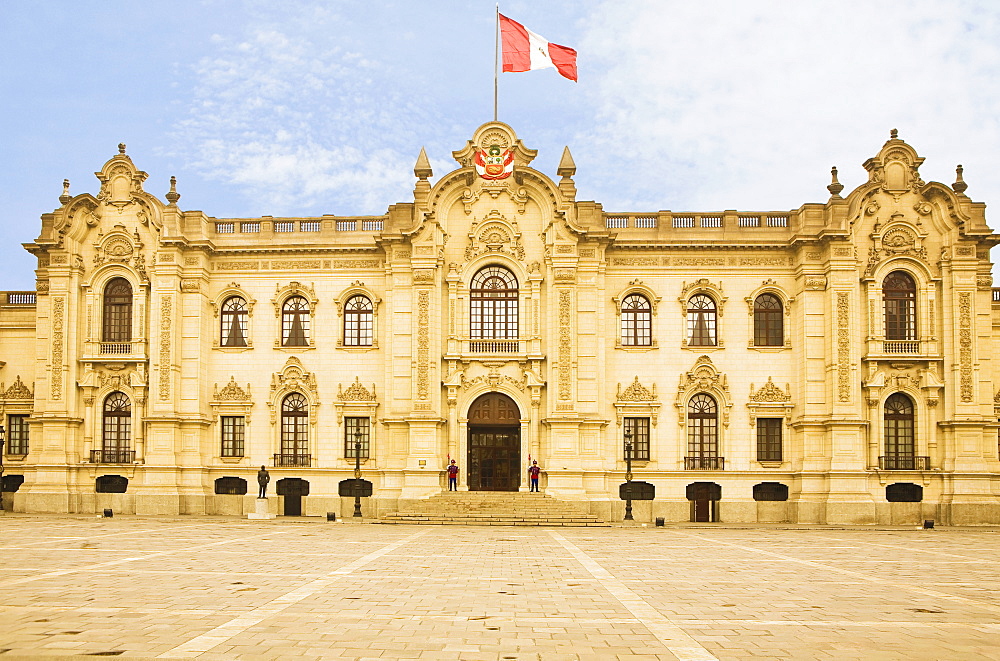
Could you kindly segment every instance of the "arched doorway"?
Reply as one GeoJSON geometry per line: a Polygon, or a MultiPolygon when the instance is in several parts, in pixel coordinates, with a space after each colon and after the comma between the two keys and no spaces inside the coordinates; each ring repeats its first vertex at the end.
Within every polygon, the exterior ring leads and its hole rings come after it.
{"type": "Polygon", "coordinates": [[[468,413],[468,477],[470,491],[517,491],[520,483],[520,412],[515,402],[506,395],[494,392],[483,395],[476,399],[468,413]]]}

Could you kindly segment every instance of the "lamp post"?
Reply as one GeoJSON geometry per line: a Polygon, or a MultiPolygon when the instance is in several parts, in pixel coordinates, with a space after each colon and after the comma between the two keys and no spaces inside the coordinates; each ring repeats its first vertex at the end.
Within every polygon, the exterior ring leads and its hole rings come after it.
{"type": "Polygon", "coordinates": [[[625,445],[626,475],[626,504],[624,521],[633,521],[631,491],[632,471],[631,463],[632,459],[632,444],[631,440],[632,434],[630,430],[626,429],[624,433],[625,445]]]}
{"type": "Polygon", "coordinates": [[[355,447],[356,463],[354,472],[355,484],[354,482],[355,490],[354,510],[353,517],[362,517],[360,496],[361,488],[361,477],[360,460],[361,440],[362,434],[360,429],[356,429],[354,434],[355,438],[355,447]]]}

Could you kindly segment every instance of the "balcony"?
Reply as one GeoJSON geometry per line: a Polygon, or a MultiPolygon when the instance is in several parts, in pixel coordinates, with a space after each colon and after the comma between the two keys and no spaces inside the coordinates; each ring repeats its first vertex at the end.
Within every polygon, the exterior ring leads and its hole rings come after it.
{"type": "Polygon", "coordinates": [[[930,470],[930,458],[927,456],[917,456],[898,455],[894,456],[879,456],[879,470],[930,470]]]}
{"type": "Polygon", "coordinates": [[[920,340],[884,340],[882,349],[884,354],[898,355],[903,354],[920,354],[920,340]]]}
{"type": "Polygon", "coordinates": [[[724,466],[725,458],[718,456],[684,456],[684,462],[685,470],[724,470],[724,466]]]}
{"type": "Polygon", "coordinates": [[[273,466],[278,467],[286,467],[290,466],[307,467],[311,466],[311,454],[273,454],[273,466]]]}
{"type": "Polygon", "coordinates": [[[515,339],[476,339],[467,341],[467,353],[515,354],[522,352],[522,341],[515,339]]]}
{"type": "Polygon", "coordinates": [[[130,450],[91,450],[90,462],[97,464],[130,464],[134,462],[135,456],[135,452],[130,450]]]}

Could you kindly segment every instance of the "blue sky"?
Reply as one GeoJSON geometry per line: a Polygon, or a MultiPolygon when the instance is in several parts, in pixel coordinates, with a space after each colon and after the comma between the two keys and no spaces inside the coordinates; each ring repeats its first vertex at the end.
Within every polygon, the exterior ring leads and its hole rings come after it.
{"type": "MultiPolygon", "coordinates": [[[[150,174],[145,189],[161,197],[176,174],[182,209],[200,209],[216,217],[383,213],[389,204],[410,199],[412,166],[421,147],[426,147],[437,177],[455,165],[450,157],[492,113],[494,3],[475,1],[373,2],[217,0],[134,3],[71,1],[31,3],[0,0],[0,209],[0,256],[6,264],[0,289],[32,289],[34,261],[19,245],[36,238],[41,214],[56,208],[63,178],[71,179],[71,193],[96,192],[94,173],[124,141],[136,165],[150,174]]],[[[689,2],[669,0],[547,1],[503,1],[501,11],[554,42],[579,50],[579,84],[566,81],[553,70],[500,75],[500,119],[511,124],[528,147],[540,150],[534,165],[553,177],[563,145],[569,145],[577,162],[579,199],[597,199],[608,211],[785,210],[826,199],[830,167],[835,164],[848,191],[865,179],[861,163],[877,152],[893,127],[924,156],[923,179],[951,183],[961,162],[973,200],[1000,204],[1000,4],[985,2],[689,2]]]]}

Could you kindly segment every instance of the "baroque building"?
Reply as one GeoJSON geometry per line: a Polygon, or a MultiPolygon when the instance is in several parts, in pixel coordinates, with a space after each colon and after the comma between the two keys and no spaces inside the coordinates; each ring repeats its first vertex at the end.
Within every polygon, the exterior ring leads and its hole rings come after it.
{"type": "Polygon", "coordinates": [[[1000,241],[984,222],[985,205],[967,198],[960,170],[953,186],[921,180],[922,157],[894,133],[865,164],[869,180],[844,198],[834,170],[828,201],[781,212],[607,212],[597,202],[577,200],[574,160],[566,148],[554,179],[530,167],[535,154],[503,123],[489,122],[453,155],[458,167],[435,182],[423,150],[416,163],[413,199],[367,217],[219,218],[181,209],[174,181],[162,200],[143,190],[147,175],[135,166],[123,147],[98,171],[98,193],[70,195],[68,185],[28,250],[38,259],[36,292],[6,292],[0,304],[0,408],[6,428],[4,495],[7,506],[23,512],[95,512],[104,507],[141,514],[240,514],[252,511],[254,474],[266,464],[278,491],[271,507],[287,514],[349,513],[353,500],[338,495],[358,460],[374,491],[364,504],[366,517],[411,508],[447,488],[443,469],[452,458],[460,465],[460,490],[525,491],[529,457],[540,462],[542,491],[612,520],[621,518],[627,455],[635,478],[653,486],[655,499],[635,502],[639,520],[836,523],[1000,523],[997,381],[993,356],[999,318],[988,250],[1000,241]]]}

